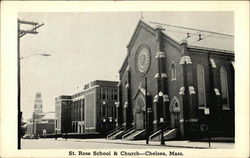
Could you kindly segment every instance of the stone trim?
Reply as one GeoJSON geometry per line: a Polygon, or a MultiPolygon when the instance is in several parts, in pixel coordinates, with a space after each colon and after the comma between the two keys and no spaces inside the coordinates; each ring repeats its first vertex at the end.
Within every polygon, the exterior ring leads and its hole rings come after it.
{"type": "Polygon", "coordinates": [[[154,78],[157,79],[159,78],[159,73],[155,74],[154,78]]]}
{"type": "Polygon", "coordinates": [[[129,88],[129,83],[128,83],[124,86],[127,88],[129,88]]]}
{"type": "Polygon", "coordinates": [[[185,87],[181,87],[179,93],[179,95],[184,95],[185,87]]]}
{"type": "Polygon", "coordinates": [[[157,51],[155,58],[165,58],[166,57],[164,52],[159,51],[158,53],[157,51]]]}
{"type": "Polygon", "coordinates": [[[196,94],[195,91],[194,87],[193,86],[189,86],[189,94],[196,94]]]}
{"type": "Polygon", "coordinates": [[[185,64],[192,64],[191,58],[188,56],[183,56],[183,58],[182,56],[179,64],[182,64],[180,65],[185,64]]]}
{"type": "Polygon", "coordinates": [[[130,70],[130,66],[128,65],[126,69],[126,71],[129,71],[130,70]]]}
{"type": "Polygon", "coordinates": [[[170,100],[168,95],[163,95],[163,101],[165,102],[169,102],[170,100]]]}
{"type": "Polygon", "coordinates": [[[124,108],[128,108],[128,103],[127,100],[124,104],[124,108]]]}
{"type": "Polygon", "coordinates": [[[167,78],[167,74],[165,73],[161,73],[159,74],[158,72],[157,74],[155,74],[154,78],[157,79],[159,79],[160,77],[161,74],[161,79],[162,78],[167,78]]]}
{"type": "Polygon", "coordinates": [[[120,107],[120,102],[118,101],[119,102],[115,102],[115,103],[116,107],[115,105],[116,108],[120,107]]]}
{"type": "Polygon", "coordinates": [[[161,77],[163,78],[167,78],[167,74],[165,73],[161,73],[161,77]]]}
{"type": "Polygon", "coordinates": [[[214,59],[210,58],[210,61],[213,68],[216,68],[216,65],[214,59]]]}
{"type": "Polygon", "coordinates": [[[218,88],[214,88],[214,93],[215,91],[216,96],[220,96],[220,92],[219,92],[218,88]]]}
{"type": "Polygon", "coordinates": [[[159,96],[157,95],[155,95],[153,102],[156,102],[154,103],[158,102],[159,96]]]}

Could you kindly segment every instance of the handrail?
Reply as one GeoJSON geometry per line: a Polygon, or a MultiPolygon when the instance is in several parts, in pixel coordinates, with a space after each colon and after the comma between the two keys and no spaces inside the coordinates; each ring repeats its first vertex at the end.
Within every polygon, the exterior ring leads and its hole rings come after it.
{"type": "Polygon", "coordinates": [[[121,125],[117,127],[111,131],[107,134],[107,138],[108,138],[112,135],[118,130],[124,129],[123,128],[123,126],[121,125]]]}
{"type": "Polygon", "coordinates": [[[126,138],[129,134],[130,134],[135,130],[132,128],[129,129],[125,131],[129,131],[127,133],[122,136],[122,139],[126,138]]]}
{"type": "Polygon", "coordinates": [[[160,128],[158,128],[150,133],[148,134],[151,135],[160,130],[161,130],[161,126],[160,128]]]}
{"type": "Polygon", "coordinates": [[[133,133],[126,138],[127,140],[129,136],[130,137],[133,139],[136,139],[134,138],[140,135],[140,134],[146,131],[146,129],[142,129],[144,130],[138,130],[133,133]]]}
{"type": "MultiPolygon", "coordinates": [[[[159,133],[161,131],[162,127],[158,128],[156,129],[158,130],[155,130],[149,134],[149,138],[152,139],[152,137],[153,137],[159,133]]],[[[171,128],[171,126],[167,126],[167,127],[162,130],[165,131],[171,128]]]]}
{"type": "Polygon", "coordinates": [[[175,128],[174,128],[170,130],[166,133],[164,133],[164,136],[168,135],[169,133],[176,130],[175,128]]]}
{"type": "Polygon", "coordinates": [[[109,132],[108,131],[108,135],[114,132],[115,131],[120,129],[124,127],[121,125],[117,127],[109,132]]]}

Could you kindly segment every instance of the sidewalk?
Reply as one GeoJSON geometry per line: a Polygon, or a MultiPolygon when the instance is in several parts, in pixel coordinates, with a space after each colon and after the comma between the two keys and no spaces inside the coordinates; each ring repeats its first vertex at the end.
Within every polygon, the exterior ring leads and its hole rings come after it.
{"type": "Polygon", "coordinates": [[[234,148],[234,143],[222,142],[210,142],[210,148],[208,142],[197,142],[184,140],[182,141],[165,141],[165,145],[160,145],[160,142],[158,141],[149,141],[149,145],[148,143],[147,145],[145,140],[133,140],[135,141],[116,139],[116,140],[98,139],[69,139],[69,140],[81,142],[92,142],[101,143],[120,144],[136,145],[155,146],[170,147],[183,148],[202,149],[230,149],[234,148]]]}

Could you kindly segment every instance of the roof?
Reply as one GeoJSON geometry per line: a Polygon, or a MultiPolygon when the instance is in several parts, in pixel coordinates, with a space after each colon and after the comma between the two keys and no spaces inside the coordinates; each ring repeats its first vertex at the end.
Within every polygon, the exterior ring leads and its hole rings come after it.
{"type": "Polygon", "coordinates": [[[53,112],[48,112],[50,113],[45,113],[45,116],[41,119],[44,120],[55,119],[55,113],[53,112]]]}
{"type": "MultiPolygon", "coordinates": [[[[226,53],[234,54],[234,37],[229,35],[217,34],[215,32],[209,31],[205,32],[201,31],[194,30],[196,29],[191,30],[184,27],[180,27],[176,28],[177,27],[171,27],[171,25],[166,25],[153,22],[146,21],[141,19],[137,24],[133,34],[127,46],[128,47],[130,46],[132,41],[134,40],[136,32],[137,32],[138,28],[141,24],[145,24],[146,25],[153,30],[157,28],[162,28],[162,33],[167,37],[174,41],[175,43],[180,44],[181,44],[183,40],[186,40],[188,44],[187,46],[188,48],[206,50],[216,51],[226,53]],[[187,34],[188,32],[190,37],[187,38],[187,34]],[[199,40],[199,33],[200,35],[201,40],[199,40]]],[[[120,73],[128,58],[128,53],[119,71],[120,73]]]]}
{"type": "Polygon", "coordinates": [[[188,46],[192,47],[193,48],[198,48],[208,50],[206,49],[211,49],[219,51],[224,51],[222,52],[228,51],[228,53],[233,53],[234,49],[234,37],[230,35],[218,34],[214,32],[210,31],[206,32],[194,30],[191,30],[184,27],[178,28],[170,26],[172,25],[167,25],[151,22],[149,22],[144,20],[142,21],[153,29],[159,28],[160,27],[165,30],[161,31],[167,36],[176,42],[180,44],[182,40],[186,40],[188,42],[188,46]],[[190,38],[187,38],[187,33],[189,33],[190,38]],[[199,33],[201,36],[201,40],[199,40],[199,33]]]}

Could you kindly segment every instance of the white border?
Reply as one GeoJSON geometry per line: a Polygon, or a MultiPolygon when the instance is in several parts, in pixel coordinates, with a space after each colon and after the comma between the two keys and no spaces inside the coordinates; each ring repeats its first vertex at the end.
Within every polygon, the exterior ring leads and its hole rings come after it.
{"type": "MultiPolygon", "coordinates": [[[[16,30],[17,26],[16,21],[18,12],[82,12],[105,11],[110,11],[114,12],[119,11],[235,11],[235,45],[236,63],[235,67],[236,73],[236,91],[235,95],[236,99],[235,105],[236,115],[236,140],[235,149],[227,149],[215,150],[211,149],[207,150],[199,150],[185,149],[177,150],[183,152],[185,157],[249,157],[249,2],[247,1],[212,1],[208,2],[196,1],[181,1],[159,2],[148,1],[144,2],[140,1],[134,2],[115,1],[95,2],[85,2],[73,1],[75,2],[61,1],[46,2],[40,1],[30,1],[32,2],[22,1],[15,2],[9,1],[1,2],[1,89],[1,144],[1,157],[56,157],[68,157],[68,150],[16,150],[17,140],[16,142],[17,131],[16,127],[17,121],[17,110],[11,105],[17,105],[16,97],[17,87],[17,81],[16,83],[17,73],[16,41],[17,34],[16,30]]],[[[128,151],[135,151],[133,150],[125,150],[128,151]]],[[[166,148],[165,150],[170,150],[166,148]]]]}

